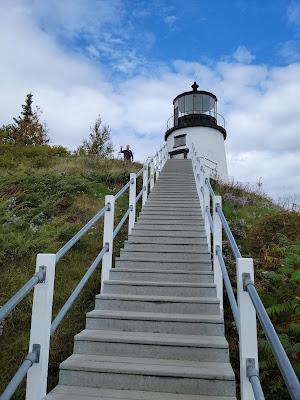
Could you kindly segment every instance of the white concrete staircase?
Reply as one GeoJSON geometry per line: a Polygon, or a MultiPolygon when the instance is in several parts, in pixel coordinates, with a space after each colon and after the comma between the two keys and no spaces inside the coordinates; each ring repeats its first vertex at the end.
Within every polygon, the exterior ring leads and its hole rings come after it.
{"type": "Polygon", "coordinates": [[[224,336],[224,328],[216,295],[212,269],[192,168],[191,160],[168,160],[129,238],[115,263],[115,267],[110,273],[110,280],[104,283],[103,293],[96,296],[96,309],[87,314],[86,329],[75,336],[74,354],[61,364],[59,384],[46,398],[50,400],[88,399],[93,400],[117,399],[138,400],[235,400],[235,378],[229,361],[228,344],[224,336]]]}

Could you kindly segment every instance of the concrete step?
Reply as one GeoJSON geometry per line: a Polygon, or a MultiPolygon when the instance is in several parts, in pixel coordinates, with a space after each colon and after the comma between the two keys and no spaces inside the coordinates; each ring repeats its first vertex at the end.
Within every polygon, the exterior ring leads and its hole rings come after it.
{"type": "Polygon", "coordinates": [[[189,335],[135,332],[131,332],[100,330],[88,330],[86,329],[75,336],[74,349],[74,354],[89,354],[105,356],[114,356],[129,357],[134,355],[134,357],[197,361],[218,362],[225,363],[229,361],[228,344],[224,336],[209,336],[189,335]]]}
{"type": "Polygon", "coordinates": [[[198,237],[191,238],[187,237],[174,237],[162,236],[158,237],[152,236],[143,236],[135,235],[132,234],[128,236],[128,243],[147,244],[173,244],[182,245],[186,244],[201,245],[206,245],[207,248],[207,241],[205,237],[200,238],[198,237]]]}
{"type": "Polygon", "coordinates": [[[152,198],[154,199],[148,199],[147,202],[148,205],[164,205],[162,204],[173,206],[179,206],[184,208],[190,206],[199,207],[200,210],[200,204],[198,200],[199,199],[193,198],[189,200],[174,199],[169,201],[170,200],[160,199],[156,199],[152,198]]]}
{"type": "Polygon", "coordinates": [[[173,253],[174,252],[201,253],[208,252],[208,248],[207,244],[201,244],[203,245],[188,243],[190,244],[156,244],[150,243],[152,244],[142,243],[144,244],[130,243],[126,242],[124,246],[124,251],[148,251],[155,252],[153,251],[164,252],[169,252],[173,253]]]}
{"type": "Polygon", "coordinates": [[[108,280],[103,282],[103,294],[120,294],[143,295],[165,296],[190,297],[216,297],[216,286],[212,283],[192,283],[172,282],[134,281],[128,281],[108,280]]]}
{"type": "Polygon", "coordinates": [[[152,215],[171,217],[175,216],[178,217],[182,216],[183,217],[190,217],[203,218],[202,215],[201,210],[197,211],[181,210],[180,212],[179,209],[176,213],[173,211],[169,211],[168,209],[162,210],[153,210],[148,211],[148,210],[144,208],[140,214],[142,216],[154,216],[152,215]]]}
{"type": "Polygon", "coordinates": [[[139,217],[137,220],[138,223],[142,223],[145,225],[151,224],[164,225],[168,224],[173,225],[177,225],[184,224],[193,225],[204,228],[204,223],[202,219],[178,219],[175,215],[172,220],[172,218],[165,218],[167,219],[161,217],[155,218],[154,217],[150,218],[139,217]]]}
{"type": "Polygon", "coordinates": [[[136,222],[134,226],[136,228],[134,229],[147,230],[155,230],[159,235],[163,230],[165,231],[169,231],[176,230],[181,232],[184,231],[192,231],[200,233],[201,232],[205,232],[204,227],[199,226],[195,225],[190,225],[187,223],[181,222],[183,223],[173,224],[167,223],[159,226],[159,231],[157,225],[153,224],[149,224],[145,225],[144,223],[136,222]]]}
{"type": "Polygon", "coordinates": [[[80,354],[74,354],[60,365],[60,374],[59,383],[65,385],[79,385],[93,387],[121,389],[129,390],[162,391],[167,388],[168,392],[186,394],[220,395],[235,396],[235,384],[233,371],[229,363],[197,362],[193,361],[171,360],[144,358],[123,357],[113,356],[103,356],[80,354]]]}
{"type": "Polygon", "coordinates": [[[156,251],[150,252],[152,251],[127,251],[121,248],[120,255],[120,259],[125,260],[138,260],[159,261],[171,262],[174,261],[176,262],[181,261],[183,262],[188,261],[197,261],[195,262],[204,261],[210,261],[211,257],[208,252],[198,253],[176,252],[156,251]]]}
{"type": "Polygon", "coordinates": [[[235,397],[190,395],[177,394],[171,393],[143,391],[135,391],[95,388],[78,386],[62,385],[58,385],[47,395],[45,399],[50,400],[236,400],[235,397]]]}
{"type": "Polygon", "coordinates": [[[132,235],[143,236],[145,236],[150,237],[148,236],[156,237],[166,237],[199,238],[205,238],[206,240],[206,234],[204,229],[202,230],[177,230],[172,229],[164,230],[160,229],[158,233],[157,229],[140,228],[136,222],[135,226],[132,231],[132,235]]]}
{"type": "Polygon", "coordinates": [[[86,329],[103,329],[133,332],[137,331],[142,332],[172,333],[176,332],[178,334],[203,335],[207,336],[211,335],[216,336],[224,335],[224,330],[223,319],[218,315],[202,314],[183,314],[142,312],[114,310],[94,310],[86,314],[86,329]]]}
{"type": "Polygon", "coordinates": [[[139,269],[144,268],[148,269],[151,268],[155,268],[159,270],[168,270],[177,269],[181,270],[184,269],[188,271],[208,271],[212,270],[212,265],[211,260],[207,261],[182,261],[178,260],[174,261],[168,261],[164,260],[160,261],[143,260],[137,260],[128,258],[128,259],[116,257],[115,262],[115,267],[132,268],[137,268],[139,269]]]}
{"type": "Polygon", "coordinates": [[[161,271],[157,269],[151,268],[153,269],[119,268],[111,268],[109,275],[109,279],[112,280],[137,281],[167,282],[198,283],[213,283],[213,271],[202,271],[198,272],[182,270],[169,270],[161,271]]]}
{"type": "Polygon", "coordinates": [[[151,205],[146,202],[144,207],[143,210],[151,211],[161,211],[178,212],[182,212],[186,211],[191,212],[201,212],[201,209],[199,203],[197,206],[181,207],[183,206],[174,205],[176,206],[172,205],[166,203],[162,205],[162,204],[157,205],[156,203],[155,205],[151,204],[151,205]]]}
{"type": "Polygon", "coordinates": [[[154,296],[138,295],[100,294],[96,296],[96,309],[103,310],[115,310],[140,312],[163,313],[179,313],[188,314],[219,315],[220,311],[219,306],[219,302],[216,298],[196,297],[186,297],[154,296]]]}

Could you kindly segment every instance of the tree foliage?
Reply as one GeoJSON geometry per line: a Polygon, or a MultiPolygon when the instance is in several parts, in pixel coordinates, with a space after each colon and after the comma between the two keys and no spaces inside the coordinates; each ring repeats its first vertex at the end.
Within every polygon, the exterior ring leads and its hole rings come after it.
{"type": "Polygon", "coordinates": [[[6,143],[10,143],[26,145],[44,145],[48,143],[49,139],[47,129],[45,123],[40,122],[40,118],[42,113],[41,109],[37,106],[33,111],[32,105],[33,101],[32,99],[34,94],[30,93],[26,96],[25,102],[22,106],[22,112],[17,118],[13,118],[14,123],[9,125],[3,126],[0,130],[0,138],[1,142],[6,143]]]}
{"type": "Polygon", "coordinates": [[[110,129],[108,125],[102,124],[102,120],[99,114],[94,124],[90,127],[90,131],[89,138],[84,140],[81,146],[79,146],[76,152],[79,155],[86,155],[99,157],[104,158],[110,158],[113,154],[114,149],[112,144],[110,135],[111,135],[110,129]]]}

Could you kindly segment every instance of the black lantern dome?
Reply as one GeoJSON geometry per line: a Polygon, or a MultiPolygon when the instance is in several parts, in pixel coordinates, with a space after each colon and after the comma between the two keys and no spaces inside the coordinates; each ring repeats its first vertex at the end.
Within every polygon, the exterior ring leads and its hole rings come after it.
{"type": "Polygon", "coordinates": [[[217,98],[213,93],[205,91],[199,91],[198,89],[199,85],[195,81],[192,87],[192,91],[185,92],[175,97],[173,102],[174,110],[174,114],[168,121],[167,126],[167,130],[165,134],[165,141],[171,132],[178,129],[194,126],[202,126],[214,128],[220,131],[226,140],[225,122],[224,117],[217,113],[217,98]]]}

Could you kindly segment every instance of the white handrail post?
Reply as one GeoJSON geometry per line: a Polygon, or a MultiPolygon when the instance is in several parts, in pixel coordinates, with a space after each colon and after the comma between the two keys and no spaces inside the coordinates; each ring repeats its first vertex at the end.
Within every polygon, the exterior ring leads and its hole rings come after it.
{"type": "Polygon", "coordinates": [[[160,174],[163,166],[162,161],[163,163],[163,154],[162,147],[159,151],[159,172],[160,174]]]}
{"type": "Polygon", "coordinates": [[[204,161],[203,157],[199,157],[199,181],[201,194],[200,199],[201,199],[200,203],[202,208],[202,214],[204,218],[205,210],[205,198],[204,194],[205,180],[205,172],[204,161]]]}
{"type": "Polygon", "coordinates": [[[37,284],[34,289],[32,310],[29,352],[32,352],[36,347],[37,344],[39,347],[39,360],[31,366],[27,374],[26,400],[40,400],[46,396],[47,389],[48,367],[50,340],[50,333],[52,318],[52,310],[54,286],[56,259],[56,254],[38,254],[36,260],[36,272],[39,272],[41,269],[45,271],[45,281],[37,284]]]}
{"type": "Polygon", "coordinates": [[[152,158],[150,162],[150,192],[151,192],[154,186],[154,159],[152,158]]]}
{"type": "Polygon", "coordinates": [[[222,197],[214,195],[213,200],[213,211],[212,215],[213,221],[213,230],[212,234],[213,238],[213,261],[214,283],[216,284],[217,296],[220,302],[220,306],[221,316],[223,316],[223,278],[221,269],[218,257],[216,251],[219,246],[221,253],[222,251],[222,223],[216,209],[217,203],[222,208],[222,197]]]}
{"type": "Polygon", "coordinates": [[[129,206],[131,210],[129,214],[128,231],[128,234],[131,234],[132,229],[133,229],[136,217],[136,173],[131,173],[130,176],[129,198],[129,206]]]}
{"type": "Polygon", "coordinates": [[[211,250],[211,242],[210,225],[209,218],[207,214],[206,209],[208,207],[210,211],[210,195],[208,187],[206,183],[206,178],[209,176],[205,173],[207,172],[204,172],[203,177],[203,184],[204,192],[203,190],[204,195],[203,196],[204,200],[203,205],[203,209],[205,225],[205,229],[207,238],[208,246],[209,250],[211,250]]]}
{"type": "Polygon", "coordinates": [[[101,294],[103,291],[103,287],[104,281],[109,279],[109,273],[112,266],[113,242],[114,220],[115,200],[115,196],[111,195],[105,195],[105,205],[109,205],[109,209],[105,212],[104,217],[103,240],[103,246],[108,245],[108,251],[104,255],[102,259],[101,284],[101,294]]]}
{"type": "Polygon", "coordinates": [[[241,398],[243,400],[254,400],[254,396],[251,384],[247,376],[247,369],[246,362],[249,358],[255,360],[255,367],[258,371],[258,357],[257,334],[256,313],[254,307],[247,291],[244,291],[243,278],[243,274],[249,274],[252,281],[254,281],[254,277],[253,258],[237,258],[237,294],[239,313],[240,324],[239,335],[240,372],[241,398]]]}
{"type": "Polygon", "coordinates": [[[157,152],[155,158],[155,164],[156,168],[155,166],[156,174],[156,179],[158,178],[159,174],[159,152],[157,152]]]}
{"type": "Polygon", "coordinates": [[[144,164],[143,175],[143,191],[144,189],[142,196],[142,207],[144,206],[147,200],[148,194],[148,163],[147,160],[144,164]]]}

